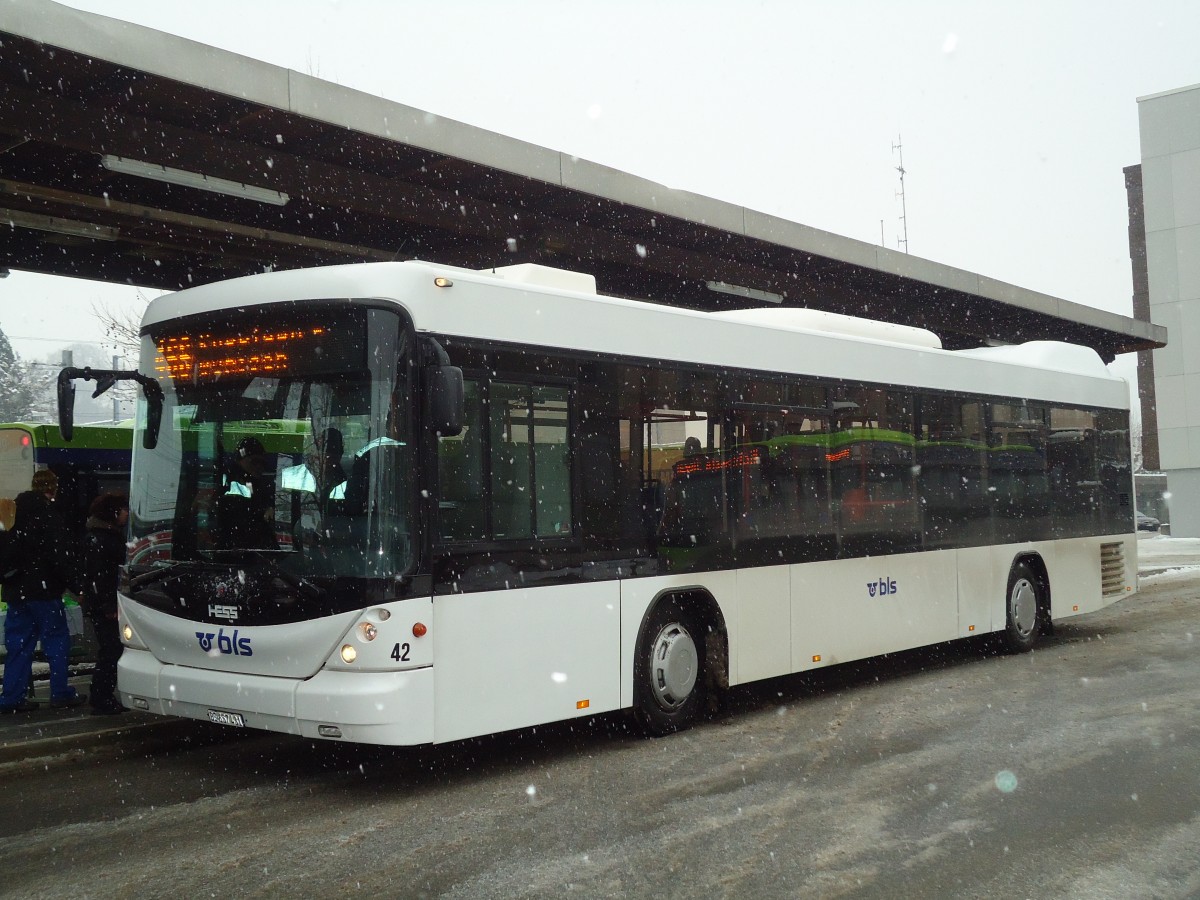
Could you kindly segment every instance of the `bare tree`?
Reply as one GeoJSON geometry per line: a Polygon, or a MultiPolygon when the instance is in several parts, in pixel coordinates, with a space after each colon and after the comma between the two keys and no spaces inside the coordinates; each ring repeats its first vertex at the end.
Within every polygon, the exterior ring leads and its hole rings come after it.
{"type": "Polygon", "coordinates": [[[117,353],[122,359],[130,361],[137,359],[140,342],[139,334],[141,317],[149,300],[139,288],[136,293],[142,307],[136,311],[130,310],[115,311],[109,307],[99,304],[93,305],[93,313],[104,328],[107,337],[117,349],[117,353]]]}
{"type": "MultiPolygon", "coordinates": [[[[141,302],[139,310],[123,309],[115,311],[110,307],[100,304],[93,304],[93,313],[104,329],[105,335],[114,348],[117,359],[113,361],[106,361],[97,368],[132,368],[136,366],[140,345],[140,320],[149,299],[139,288],[136,295],[141,302]]],[[[106,393],[105,398],[118,400],[121,405],[131,405],[136,402],[137,393],[132,382],[119,382],[106,393]]]]}

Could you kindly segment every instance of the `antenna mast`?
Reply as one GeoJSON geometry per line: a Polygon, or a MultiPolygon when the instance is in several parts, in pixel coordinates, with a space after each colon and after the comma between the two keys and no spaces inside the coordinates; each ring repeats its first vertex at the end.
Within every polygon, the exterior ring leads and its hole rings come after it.
{"type": "Polygon", "coordinates": [[[900,188],[896,195],[901,200],[902,212],[900,219],[904,236],[897,238],[898,244],[903,244],[905,254],[909,253],[908,244],[905,187],[905,171],[903,159],[901,136],[897,136],[897,142],[892,145],[893,152],[899,152],[899,165],[895,168],[899,174],[900,188]]]}

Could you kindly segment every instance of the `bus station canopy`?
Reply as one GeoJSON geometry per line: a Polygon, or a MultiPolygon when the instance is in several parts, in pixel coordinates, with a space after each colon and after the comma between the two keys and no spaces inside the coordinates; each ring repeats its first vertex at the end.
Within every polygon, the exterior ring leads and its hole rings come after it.
{"type": "Polygon", "coordinates": [[[928,328],[950,348],[1044,339],[1087,344],[1104,356],[1164,346],[1167,331],[1157,326],[662,185],[600,165],[176,36],[42,0],[3,0],[0,14],[0,267],[175,289],[272,268],[414,258],[473,268],[532,262],[592,273],[600,292],[710,311],[769,305],[801,306],[928,328]]]}

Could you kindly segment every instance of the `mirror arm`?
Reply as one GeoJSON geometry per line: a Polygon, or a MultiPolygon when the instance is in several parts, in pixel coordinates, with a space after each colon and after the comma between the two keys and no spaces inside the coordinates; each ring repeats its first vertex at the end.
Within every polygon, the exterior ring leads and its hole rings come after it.
{"type": "Polygon", "coordinates": [[[157,380],[133,370],[104,370],[88,368],[65,367],[58,373],[57,382],[59,427],[64,440],[70,442],[73,437],[73,416],[74,380],[97,381],[97,386],[92,396],[97,398],[118,381],[132,380],[140,384],[148,406],[147,422],[143,442],[144,447],[151,450],[156,444],[160,426],[164,394],[157,380]]]}

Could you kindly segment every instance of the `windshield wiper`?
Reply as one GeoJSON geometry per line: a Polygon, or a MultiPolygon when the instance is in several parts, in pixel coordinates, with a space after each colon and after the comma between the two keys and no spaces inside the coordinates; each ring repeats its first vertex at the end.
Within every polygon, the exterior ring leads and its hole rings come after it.
{"type": "Polygon", "coordinates": [[[173,561],[163,561],[158,563],[150,570],[130,578],[128,585],[131,590],[135,590],[159,580],[174,572],[178,567],[191,565],[193,561],[175,560],[173,561]]]}
{"type": "Polygon", "coordinates": [[[211,557],[215,560],[220,558],[237,557],[250,557],[262,563],[267,570],[287,583],[309,599],[323,600],[328,592],[324,588],[286,570],[272,557],[291,555],[296,551],[282,550],[271,550],[256,548],[231,548],[210,551],[211,557]]]}

